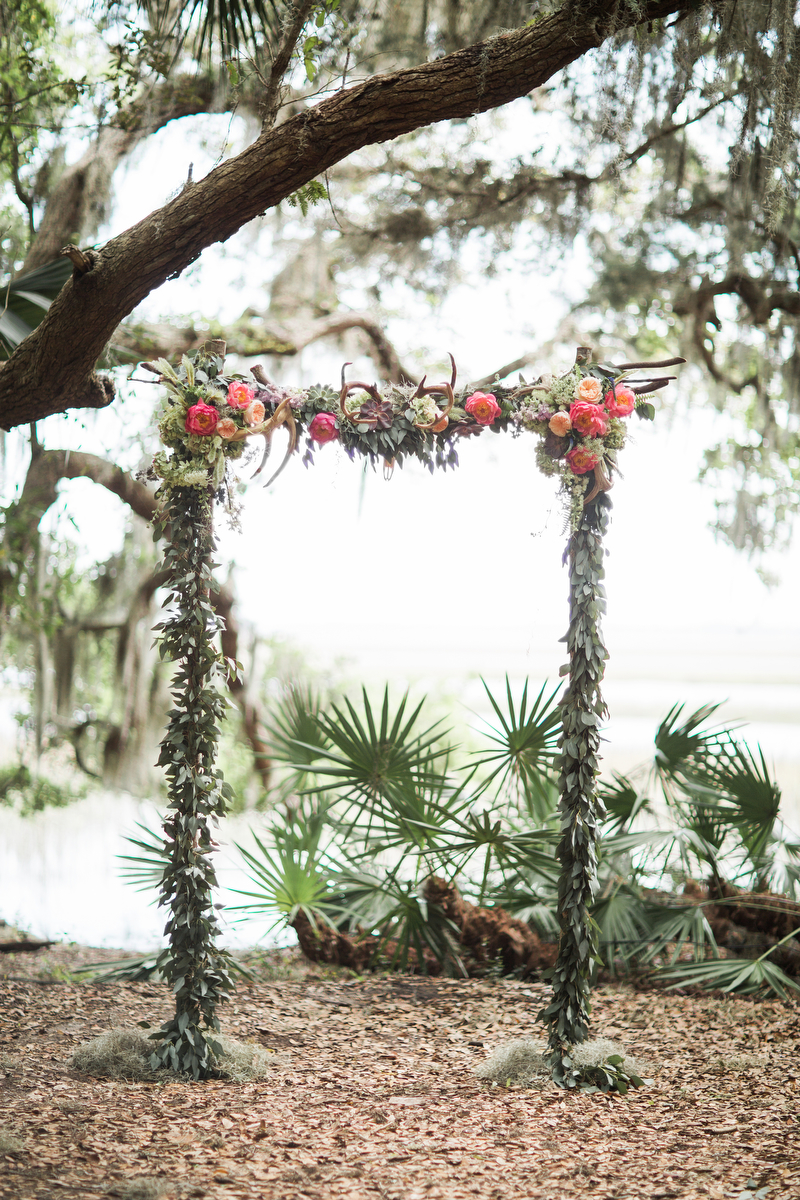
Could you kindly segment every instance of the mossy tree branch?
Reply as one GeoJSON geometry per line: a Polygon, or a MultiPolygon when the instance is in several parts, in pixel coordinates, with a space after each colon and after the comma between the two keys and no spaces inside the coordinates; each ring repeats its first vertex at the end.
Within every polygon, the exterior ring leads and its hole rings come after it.
{"type": "Polygon", "coordinates": [[[644,26],[683,7],[679,0],[655,0],[634,7],[595,1],[581,5],[569,4],[525,27],[418,66],[375,78],[341,91],[263,134],[240,154],[214,169],[201,181],[185,188],[179,196],[103,247],[90,271],[67,282],[42,322],[0,369],[0,425],[6,429],[75,407],[101,408],[114,401],[114,385],[93,370],[118,325],[151,291],[195,261],[205,247],[228,238],[250,220],[269,209],[355,151],[439,121],[466,118],[522,97],[626,26],[644,26]]]}

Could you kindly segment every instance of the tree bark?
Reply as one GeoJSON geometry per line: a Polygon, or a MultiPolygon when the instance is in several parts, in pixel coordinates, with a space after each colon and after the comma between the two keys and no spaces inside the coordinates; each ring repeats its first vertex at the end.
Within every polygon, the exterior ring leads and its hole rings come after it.
{"type": "Polygon", "coordinates": [[[7,429],[73,408],[106,406],[114,400],[114,384],[93,371],[117,325],[154,289],[196,260],[205,247],[228,238],[244,225],[353,152],[435,122],[467,118],[527,94],[627,25],[643,25],[686,7],[680,0],[655,0],[636,8],[596,0],[582,5],[571,3],[523,28],[416,67],[377,77],[338,93],[262,135],[242,153],[211,171],[202,181],[185,187],[180,195],[102,248],[91,270],[68,281],[41,323],[0,369],[0,426],[7,429]]]}

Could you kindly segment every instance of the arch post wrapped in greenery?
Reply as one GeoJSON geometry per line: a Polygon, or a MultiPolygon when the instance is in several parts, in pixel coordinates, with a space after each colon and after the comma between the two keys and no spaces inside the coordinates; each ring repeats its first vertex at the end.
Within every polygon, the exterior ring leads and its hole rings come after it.
{"type": "Polygon", "coordinates": [[[552,973],[552,1000],[539,1016],[548,1027],[551,1068],[555,1083],[571,1087],[580,1081],[580,1071],[572,1065],[569,1049],[587,1038],[589,1011],[589,976],[597,956],[596,933],[589,910],[597,882],[597,847],[600,825],[606,814],[594,784],[599,771],[600,722],[608,715],[600,688],[608,655],[600,634],[600,615],[605,609],[603,536],[609,524],[609,499],[601,492],[592,504],[587,505],[569,543],[570,623],[566,639],[570,661],[562,671],[570,673],[568,685],[560,703],[562,718],[559,815],[560,819],[558,911],[560,934],[558,958],[552,973]]]}
{"type": "Polygon", "coordinates": [[[215,946],[218,924],[213,902],[216,879],[210,856],[214,846],[211,823],[226,812],[229,791],[214,763],[226,702],[214,683],[223,665],[213,643],[220,626],[209,601],[214,543],[212,510],[213,496],[209,489],[179,487],[163,489],[162,527],[169,537],[163,565],[170,572],[168,601],[173,611],[159,627],[160,656],[178,663],[172,683],[173,704],[157,763],[165,768],[168,784],[168,806],[164,826],[166,863],[160,885],[160,904],[171,909],[165,931],[170,944],[157,961],[158,970],[175,992],[175,1016],[160,1029],[151,1063],[202,1078],[213,1072],[220,1048],[212,1036],[219,1028],[216,1007],[227,998],[230,981],[227,954],[215,946]]]}

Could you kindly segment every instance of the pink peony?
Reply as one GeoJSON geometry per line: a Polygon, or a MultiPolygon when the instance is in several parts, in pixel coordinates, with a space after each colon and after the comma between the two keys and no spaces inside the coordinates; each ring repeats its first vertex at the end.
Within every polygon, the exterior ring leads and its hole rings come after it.
{"type": "Polygon", "coordinates": [[[493,394],[485,394],[481,392],[476,392],[469,397],[465,404],[465,411],[472,415],[479,425],[491,425],[502,412],[493,394]]]}
{"type": "Polygon", "coordinates": [[[228,387],[227,401],[230,406],[236,409],[246,409],[254,399],[254,390],[242,381],[232,381],[228,387]]]}
{"type": "Polygon", "coordinates": [[[600,460],[599,455],[593,453],[583,446],[576,446],[565,455],[567,461],[573,474],[579,475],[587,473],[595,467],[600,460]]]}
{"type": "Polygon", "coordinates": [[[326,411],[315,415],[309,426],[309,434],[313,441],[322,444],[339,439],[339,433],[335,415],[326,411]]]}
{"type": "Polygon", "coordinates": [[[188,409],[185,422],[185,428],[188,433],[203,436],[213,435],[216,430],[219,418],[216,408],[203,402],[199,402],[188,409]]]}
{"type": "Polygon", "coordinates": [[[260,401],[254,400],[244,412],[243,417],[246,424],[250,426],[254,426],[263,422],[265,417],[265,405],[260,401]]]}
{"type": "Polygon", "coordinates": [[[607,392],[604,397],[604,403],[609,415],[616,417],[629,416],[634,409],[636,397],[634,392],[628,387],[621,385],[607,392]]]}
{"type": "Polygon", "coordinates": [[[215,432],[221,437],[226,440],[233,438],[237,431],[237,426],[231,418],[227,417],[221,419],[218,423],[215,432]]]}
{"type": "Polygon", "coordinates": [[[599,402],[602,393],[602,389],[600,381],[592,375],[581,379],[577,384],[574,391],[575,400],[596,404],[599,402]]]}
{"type": "Polygon", "coordinates": [[[561,411],[554,414],[549,421],[548,426],[553,433],[560,437],[565,436],[572,428],[570,417],[566,412],[561,411]]]}
{"type": "Polygon", "coordinates": [[[569,415],[573,428],[585,436],[597,437],[605,435],[608,429],[608,414],[605,409],[596,404],[583,401],[576,401],[570,406],[569,415]]]}

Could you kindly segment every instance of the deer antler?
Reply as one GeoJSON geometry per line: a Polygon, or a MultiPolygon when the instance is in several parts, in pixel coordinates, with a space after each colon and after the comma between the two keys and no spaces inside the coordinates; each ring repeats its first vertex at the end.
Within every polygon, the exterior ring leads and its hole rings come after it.
{"type": "Polygon", "coordinates": [[[358,389],[365,390],[376,402],[381,403],[381,397],[375,384],[370,384],[360,381],[354,381],[348,384],[345,380],[345,368],[351,363],[345,363],[342,368],[341,375],[341,389],[339,399],[339,404],[342,415],[352,423],[356,424],[359,423],[359,418],[349,413],[344,406],[344,402],[349,392],[358,389]]]}
{"type": "Polygon", "coordinates": [[[449,414],[454,405],[454,388],[457,376],[457,369],[453,355],[448,353],[452,366],[451,382],[425,386],[427,375],[423,376],[411,400],[427,395],[437,394],[444,395],[447,399],[447,405],[433,421],[427,424],[416,426],[421,430],[430,430],[449,414]]]}
{"type": "Polygon", "coordinates": [[[594,473],[595,483],[592,489],[586,497],[584,501],[584,507],[596,498],[600,492],[607,492],[613,488],[613,482],[609,479],[604,470],[602,462],[598,462],[594,468],[594,473]]]}
{"type": "Polygon", "coordinates": [[[270,478],[264,486],[268,488],[281,473],[287,464],[297,445],[297,434],[295,421],[289,400],[285,399],[278,406],[270,419],[246,431],[242,430],[232,440],[241,440],[245,437],[262,433],[266,442],[261,462],[253,477],[257,477],[263,469],[270,454],[272,437],[276,429],[285,423],[289,431],[289,444],[282,463],[270,478]]]}

